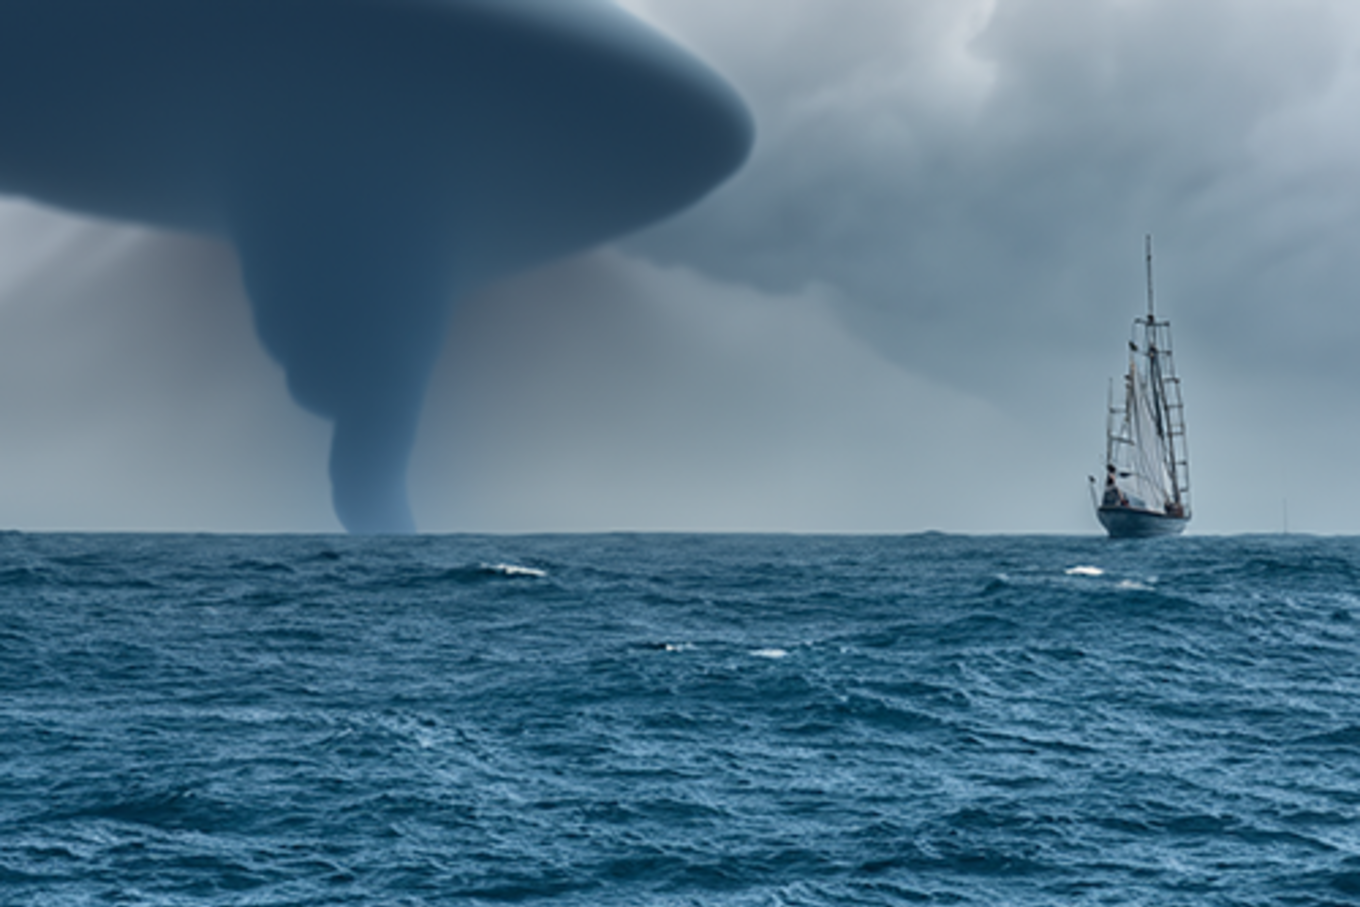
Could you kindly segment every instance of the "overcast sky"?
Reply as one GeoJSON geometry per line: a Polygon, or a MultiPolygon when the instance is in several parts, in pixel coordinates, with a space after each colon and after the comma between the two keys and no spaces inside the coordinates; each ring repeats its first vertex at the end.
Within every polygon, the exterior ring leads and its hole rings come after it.
{"type": "MultiPolygon", "coordinates": [[[[679,38],[732,79],[757,114],[758,147],[746,170],[694,209],[643,234],[485,290],[459,304],[412,467],[412,503],[423,530],[692,530],[1098,532],[1085,480],[1102,465],[1106,379],[1123,371],[1129,323],[1144,308],[1143,234],[1156,236],[1158,311],[1172,320],[1187,402],[1195,532],[1279,531],[1317,532],[1360,533],[1360,401],[1360,309],[1360,8],[1348,0],[630,0],[626,5],[679,38]]],[[[231,251],[206,241],[82,219],[15,199],[0,199],[0,525],[24,529],[335,530],[325,473],[328,427],[290,402],[281,373],[256,344],[231,251]]]]}

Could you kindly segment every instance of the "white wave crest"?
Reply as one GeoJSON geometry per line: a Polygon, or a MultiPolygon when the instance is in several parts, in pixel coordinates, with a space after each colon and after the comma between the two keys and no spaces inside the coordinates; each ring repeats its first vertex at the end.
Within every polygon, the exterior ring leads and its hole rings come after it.
{"type": "Polygon", "coordinates": [[[483,570],[505,576],[543,578],[548,576],[546,571],[540,569],[510,564],[502,563],[491,565],[483,565],[483,570]]]}
{"type": "Polygon", "coordinates": [[[1065,575],[1074,576],[1098,577],[1104,575],[1105,571],[1099,567],[1087,565],[1079,565],[1066,569],[1065,575]]]}

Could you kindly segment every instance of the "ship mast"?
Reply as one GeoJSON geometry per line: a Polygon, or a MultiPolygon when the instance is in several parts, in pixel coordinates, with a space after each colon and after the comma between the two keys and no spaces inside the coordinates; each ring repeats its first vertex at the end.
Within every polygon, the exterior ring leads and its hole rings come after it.
{"type": "Polygon", "coordinates": [[[1152,325],[1154,321],[1154,297],[1152,243],[1152,236],[1148,233],[1145,237],[1148,313],[1148,324],[1152,325]]]}
{"type": "MultiPolygon", "coordinates": [[[[1147,233],[1145,241],[1148,311],[1145,333],[1145,354],[1148,358],[1149,376],[1149,389],[1152,394],[1152,410],[1157,434],[1164,444],[1163,453],[1170,480],[1172,499],[1177,505],[1183,505],[1175,437],[1175,421],[1172,416],[1171,403],[1167,398],[1166,378],[1163,373],[1154,308],[1154,292],[1152,246],[1152,237],[1147,233]]],[[[1169,332],[1166,339],[1170,343],[1169,332]]]]}
{"type": "MultiPolygon", "coordinates": [[[[1144,353],[1148,360],[1148,389],[1151,394],[1151,407],[1154,424],[1159,440],[1163,443],[1167,443],[1167,428],[1164,417],[1163,384],[1159,356],[1158,340],[1154,310],[1154,291],[1152,263],[1152,237],[1148,233],[1145,237],[1148,307],[1144,341],[1144,353]]],[[[1174,456],[1171,456],[1171,472],[1174,492],[1174,456]]]]}

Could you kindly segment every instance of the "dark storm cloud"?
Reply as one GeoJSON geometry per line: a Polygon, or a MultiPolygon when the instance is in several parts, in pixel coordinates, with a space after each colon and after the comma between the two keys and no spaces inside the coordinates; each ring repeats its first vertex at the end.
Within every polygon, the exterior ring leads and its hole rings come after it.
{"type": "Polygon", "coordinates": [[[48,0],[0,6],[0,189],[87,213],[227,236],[237,248],[260,339],[282,366],[297,402],[334,423],[330,467],[336,511],[347,527],[363,532],[411,529],[404,476],[429,372],[439,354],[452,296],[527,264],[580,249],[670,213],[700,196],[739,165],[749,145],[749,122],[737,97],[711,72],[605,0],[384,0],[204,0],[48,0]]]}
{"type": "Polygon", "coordinates": [[[1351,391],[1360,377],[1360,311],[1354,306],[1360,274],[1360,25],[1353,4],[1337,0],[952,0],[755,3],[745,9],[751,19],[778,16],[780,25],[765,32],[732,27],[728,5],[714,0],[638,0],[638,5],[708,52],[749,94],[763,136],[751,165],[712,205],[627,245],[635,251],[773,290],[818,281],[839,289],[843,321],[902,366],[972,391],[1019,415],[1034,433],[1006,443],[1006,483],[1038,482],[1053,489],[1095,467],[1106,376],[1120,370],[1119,346],[1142,300],[1141,236],[1156,234],[1160,310],[1172,318],[1180,341],[1199,491],[1222,497],[1199,509],[1203,528],[1277,527],[1284,461],[1296,460],[1330,479],[1308,485],[1320,527],[1351,525],[1329,502],[1360,491],[1349,467],[1318,452],[1353,445],[1360,414],[1351,391]]]}
{"type": "Polygon", "coordinates": [[[713,52],[751,94],[764,136],[753,166],[698,216],[662,228],[632,248],[704,265],[715,273],[777,289],[819,279],[846,290],[853,320],[902,363],[975,386],[987,386],[1034,350],[1005,353],[1005,337],[1030,336],[1024,325],[1042,321],[1055,348],[1073,348],[1128,315],[1111,297],[1136,303],[1142,233],[1157,233],[1169,293],[1195,297],[1202,308],[1178,314],[1241,329],[1244,304],[1260,314],[1301,281],[1319,314],[1333,313],[1360,271],[1348,251],[1360,227],[1353,116],[1325,104],[1354,74],[1354,25],[1339,2],[1241,3],[1228,0],[1002,0],[970,3],[865,1],[852,6],[809,2],[780,5],[783,23],[764,54],[706,30],[727,17],[715,4],[658,2],[649,5],[713,52]]]}
{"type": "MultiPolygon", "coordinates": [[[[1097,532],[1084,477],[1101,464],[1106,377],[1120,372],[1130,318],[1143,307],[1142,235],[1156,234],[1159,310],[1173,319],[1187,395],[1197,532],[1278,530],[1285,496],[1293,529],[1360,532],[1349,502],[1360,494],[1352,453],[1359,445],[1360,256],[1360,13],[1346,0],[624,0],[728,73],[757,111],[759,141],[751,164],[680,219],[615,249],[476,293],[457,308],[423,419],[411,480],[421,526],[444,529],[723,528],[1097,532]]],[[[204,307],[175,308],[175,297],[219,299],[216,273],[174,276],[178,240],[148,239],[160,254],[82,239],[81,252],[54,254],[48,215],[0,207],[0,364],[6,364],[0,421],[25,427],[0,433],[0,519],[30,525],[116,526],[123,511],[143,527],[314,528],[327,520],[317,481],[300,490],[325,438],[320,420],[289,412],[280,373],[260,364],[260,353],[204,307]],[[193,487],[176,462],[203,463],[216,485],[193,487]],[[148,437],[184,445],[179,458],[144,443],[148,437]],[[105,262],[74,281],[68,272],[87,257],[105,262]],[[79,499],[100,488],[109,504],[95,511],[79,499]],[[234,338],[218,362],[213,337],[234,338]]]]}

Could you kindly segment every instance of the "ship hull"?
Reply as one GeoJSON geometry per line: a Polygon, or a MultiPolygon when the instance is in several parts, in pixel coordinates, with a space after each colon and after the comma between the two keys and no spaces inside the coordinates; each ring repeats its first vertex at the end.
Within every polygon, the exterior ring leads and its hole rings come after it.
{"type": "Polygon", "coordinates": [[[1098,507],[1097,516],[1111,538],[1147,538],[1176,535],[1182,533],[1189,521],[1188,517],[1177,517],[1158,512],[1120,506],[1121,507],[1098,507]]]}

